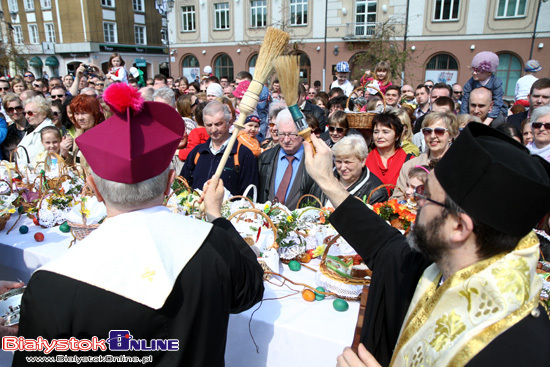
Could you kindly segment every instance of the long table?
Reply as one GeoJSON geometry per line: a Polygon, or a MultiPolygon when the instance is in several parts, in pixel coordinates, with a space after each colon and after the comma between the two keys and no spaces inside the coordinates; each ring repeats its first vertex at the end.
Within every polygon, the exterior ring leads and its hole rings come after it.
{"type": "MultiPolygon", "coordinates": [[[[250,309],[239,314],[231,315],[229,324],[225,358],[227,366],[267,366],[272,367],[293,365],[314,366],[335,366],[336,358],[344,348],[352,343],[360,302],[350,302],[350,309],[345,312],[336,312],[332,305],[333,297],[329,297],[322,301],[306,302],[301,296],[285,286],[278,286],[281,282],[274,276],[270,282],[265,282],[264,300],[250,309]]],[[[13,215],[0,235],[0,280],[20,280],[27,283],[34,271],[51,260],[60,256],[69,250],[72,235],[60,232],[59,227],[45,229],[34,225],[30,219],[23,217],[12,231],[7,236],[6,231],[15,223],[17,215],[13,215]],[[42,232],[45,236],[44,242],[36,242],[33,237],[36,232],[42,232]],[[29,226],[29,232],[23,235],[17,230],[23,224],[29,226]]],[[[298,272],[290,271],[287,265],[281,265],[280,273],[296,282],[315,286],[315,271],[304,268],[298,272]]],[[[7,366],[11,365],[12,353],[0,351],[0,366],[7,366]]],[[[316,269],[319,262],[315,260],[310,263],[316,269]]],[[[300,290],[304,287],[292,286],[296,290],[300,290]]]]}

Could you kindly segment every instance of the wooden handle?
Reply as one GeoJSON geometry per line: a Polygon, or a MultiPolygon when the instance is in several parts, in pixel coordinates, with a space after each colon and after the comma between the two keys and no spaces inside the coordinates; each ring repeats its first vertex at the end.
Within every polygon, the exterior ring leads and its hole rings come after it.
{"type": "Polygon", "coordinates": [[[307,128],[299,132],[298,131],[298,135],[302,137],[305,141],[309,142],[311,146],[313,151],[313,155],[317,154],[316,153],[314,146],[311,140],[311,128],[307,128]]]}

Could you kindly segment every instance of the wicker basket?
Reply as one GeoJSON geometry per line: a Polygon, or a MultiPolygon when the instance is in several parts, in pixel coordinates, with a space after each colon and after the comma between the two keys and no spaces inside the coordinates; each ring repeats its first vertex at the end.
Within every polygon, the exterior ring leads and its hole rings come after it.
{"type": "MultiPolygon", "coordinates": [[[[366,204],[370,204],[370,200],[374,192],[380,189],[385,188],[393,188],[394,190],[397,189],[405,196],[406,196],[405,192],[400,188],[393,184],[382,184],[373,189],[370,193],[368,197],[367,196],[366,204]]],[[[388,193],[391,198],[391,194],[394,192],[388,192],[388,193]]]]}
{"type": "MultiPolygon", "coordinates": [[[[337,273],[330,269],[326,265],[326,260],[330,247],[341,237],[339,233],[330,238],[327,244],[320,263],[319,267],[321,274],[334,281],[345,284],[349,285],[353,285],[362,286],[370,284],[370,279],[361,278],[345,277],[337,273]]],[[[345,299],[354,301],[360,299],[360,295],[357,297],[349,297],[343,296],[339,294],[338,296],[345,299]]]]}
{"type": "Polygon", "coordinates": [[[262,216],[268,223],[272,229],[273,231],[274,237],[274,241],[272,245],[265,249],[276,248],[278,247],[277,241],[276,243],[277,235],[277,228],[269,216],[262,211],[258,209],[252,208],[248,208],[250,209],[242,209],[238,210],[233,213],[227,218],[229,221],[234,218],[237,217],[237,222],[239,222],[244,214],[247,213],[254,213],[254,214],[262,216]]]}
{"type": "MultiPolygon", "coordinates": [[[[373,129],[372,120],[377,114],[372,112],[346,112],[349,127],[356,129],[373,129]]],[[[373,86],[368,86],[368,88],[374,89],[380,92],[384,106],[384,111],[386,108],[386,101],[384,96],[379,89],[373,86]]],[[[348,110],[349,102],[353,93],[357,91],[366,88],[362,86],[355,89],[350,95],[346,103],[346,110],[348,110]]]]}
{"type": "Polygon", "coordinates": [[[320,199],[313,195],[309,194],[304,194],[298,201],[296,207],[296,209],[300,209],[300,205],[303,199],[307,197],[313,198],[319,205],[319,208],[322,208],[323,206],[321,201],[320,200],[320,199]]]}
{"type": "Polygon", "coordinates": [[[7,223],[11,217],[11,213],[7,213],[0,216],[0,231],[4,229],[7,223]]]}
{"type": "MultiPolygon", "coordinates": [[[[87,236],[94,230],[98,228],[101,224],[93,224],[87,225],[86,215],[82,214],[82,223],[67,222],[71,229],[71,233],[74,238],[70,246],[77,240],[81,241],[87,236]]],[[[92,190],[86,185],[84,185],[81,191],[81,196],[87,196],[91,197],[93,194],[92,190]]]]}

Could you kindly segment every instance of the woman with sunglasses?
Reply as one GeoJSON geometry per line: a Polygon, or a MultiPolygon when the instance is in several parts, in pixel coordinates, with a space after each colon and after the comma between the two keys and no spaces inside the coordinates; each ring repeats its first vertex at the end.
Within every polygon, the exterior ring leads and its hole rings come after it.
{"type": "Polygon", "coordinates": [[[34,129],[25,118],[23,104],[19,97],[14,94],[7,94],[3,100],[3,105],[7,114],[8,120],[12,122],[7,129],[7,134],[4,140],[0,146],[1,153],[4,160],[9,160],[13,150],[16,149],[21,140],[34,129]]]}
{"type": "Polygon", "coordinates": [[[19,144],[17,150],[21,159],[27,159],[29,163],[33,166],[35,165],[36,156],[45,150],[41,142],[41,130],[47,126],[54,126],[51,119],[52,115],[51,106],[42,96],[36,96],[26,100],[23,104],[24,113],[27,120],[34,130],[23,138],[19,144]]]}
{"type": "Polygon", "coordinates": [[[533,140],[531,143],[527,144],[527,147],[533,155],[539,155],[547,161],[550,162],[550,105],[544,105],[546,106],[537,107],[530,117],[533,140]]]}
{"type": "MultiPolygon", "coordinates": [[[[361,135],[352,134],[341,139],[331,148],[334,155],[335,166],[333,170],[334,174],[338,179],[341,185],[351,194],[363,200],[364,200],[371,194],[372,190],[383,184],[381,180],[369,170],[365,164],[366,159],[369,154],[367,145],[364,139],[361,135]]],[[[323,206],[333,206],[317,184],[318,183],[314,183],[310,191],[311,194],[319,198],[323,206]]],[[[378,190],[373,193],[369,203],[372,204],[388,200],[388,194],[386,190],[378,190]]]]}
{"type": "Polygon", "coordinates": [[[394,113],[382,113],[376,115],[373,119],[373,140],[375,147],[370,153],[367,159],[366,164],[370,171],[378,177],[385,184],[395,185],[397,181],[401,168],[405,162],[414,155],[408,154],[401,148],[401,139],[404,127],[398,118],[394,113]]]}
{"type": "Polygon", "coordinates": [[[15,77],[10,81],[11,87],[14,93],[19,96],[23,91],[27,90],[27,87],[25,83],[22,79],[15,77]]]}
{"type": "Polygon", "coordinates": [[[427,152],[423,153],[419,156],[404,163],[401,169],[392,198],[399,200],[404,200],[403,192],[406,191],[409,171],[416,166],[429,165],[432,160],[439,160],[446,153],[452,142],[458,135],[458,121],[456,115],[446,112],[432,112],[426,115],[422,124],[422,131],[427,148],[427,152]]]}

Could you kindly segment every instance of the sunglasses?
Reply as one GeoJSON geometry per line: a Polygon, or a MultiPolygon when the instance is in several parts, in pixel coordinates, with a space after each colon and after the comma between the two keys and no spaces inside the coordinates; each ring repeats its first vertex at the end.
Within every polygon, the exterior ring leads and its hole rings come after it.
{"type": "Polygon", "coordinates": [[[42,88],[42,86],[37,84],[33,84],[33,87],[38,88],[42,88]]]}
{"type": "Polygon", "coordinates": [[[550,131],[550,123],[534,122],[533,121],[532,126],[535,129],[540,129],[543,125],[545,128],[545,129],[550,131]]]}
{"type": "Polygon", "coordinates": [[[10,88],[11,87],[0,87],[0,90],[8,91],[10,88]]]}
{"type": "Polygon", "coordinates": [[[23,109],[23,107],[21,106],[17,106],[13,107],[9,107],[5,110],[9,113],[13,113],[15,111],[21,112],[23,109]]]}
{"type": "Polygon", "coordinates": [[[423,204],[420,202],[427,201],[428,201],[441,206],[445,208],[450,209],[448,205],[434,200],[429,198],[425,195],[425,185],[420,185],[415,188],[414,193],[414,198],[417,203],[422,206],[423,204]]]}
{"type": "Polygon", "coordinates": [[[341,127],[328,126],[329,132],[331,132],[331,133],[335,131],[340,134],[343,134],[345,129],[341,127]]]}
{"type": "Polygon", "coordinates": [[[27,74],[28,75],[24,75],[24,77],[33,77],[33,75],[27,74]]]}
{"type": "Polygon", "coordinates": [[[66,96],[64,94],[56,95],[52,95],[54,94],[50,95],[52,99],[56,99],[58,98],[60,99],[66,96]]]}
{"type": "Polygon", "coordinates": [[[463,94],[463,92],[461,91],[453,91],[454,94],[463,94]]]}
{"type": "Polygon", "coordinates": [[[31,117],[35,115],[35,112],[31,111],[26,111],[23,113],[27,116],[31,117]]]}
{"type": "Polygon", "coordinates": [[[443,136],[448,129],[446,128],[438,127],[434,128],[427,127],[423,128],[422,127],[422,132],[425,136],[429,136],[433,133],[431,132],[435,133],[436,136],[443,136]]]}
{"type": "Polygon", "coordinates": [[[104,83],[96,83],[96,85],[100,86],[104,86],[104,83]]]}
{"type": "Polygon", "coordinates": [[[434,88],[433,87],[433,85],[426,85],[424,86],[430,89],[434,88]]]}

